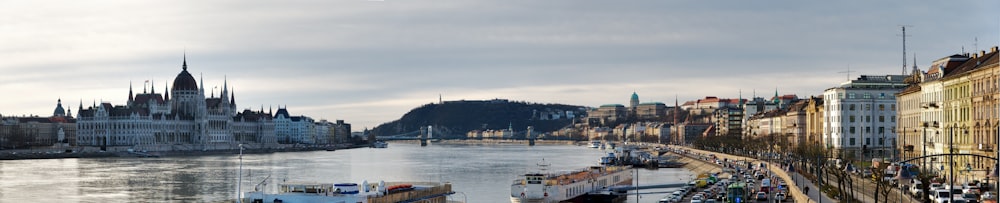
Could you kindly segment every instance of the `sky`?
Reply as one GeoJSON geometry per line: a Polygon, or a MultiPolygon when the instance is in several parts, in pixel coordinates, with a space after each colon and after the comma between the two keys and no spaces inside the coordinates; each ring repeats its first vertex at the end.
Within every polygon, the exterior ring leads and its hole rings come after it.
{"type": "Polygon", "coordinates": [[[217,95],[226,79],[240,109],[264,109],[286,107],[291,114],[352,123],[355,131],[397,119],[414,107],[443,100],[482,100],[498,98],[539,103],[556,103],[597,107],[603,104],[626,104],[634,91],[642,102],[680,102],[711,96],[729,98],[794,94],[806,98],[862,74],[875,75],[900,74],[905,60],[908,73],[915,57],[917,66],[924,70],[935,59],[958,53],[989,49],[1000,41],[1000,0],[923,1],[807,1],[787,0],[765,1],[669,1],[657,0],[611,1],[567,0],[521,1],[438,0],[434,1],[400,0],[369,1],[359,0],[287,1],[234,0],[206,1],[0,1],[0,107],[0,115],[51,115],[58,99],[75,113],[81,101],[86,107],[96,102],[125,105],[130,84],[136,93],[150,87],[161,94],[180,71],[185,54],[190,71],[211,94],[217,95]],[[904,60],[901,26],[906,26],[906,56],[904,60]]]}

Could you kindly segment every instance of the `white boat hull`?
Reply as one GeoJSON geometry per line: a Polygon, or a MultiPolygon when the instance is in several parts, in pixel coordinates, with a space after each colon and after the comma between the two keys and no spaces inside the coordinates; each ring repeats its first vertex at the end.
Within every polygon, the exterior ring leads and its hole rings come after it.
{"type": "MultiPolygon", "coordinates": [[[[610,187],[618,185],[624,185],[631,184],[632,178],[632,171],[623,166],[624,170],[619,167],[617,171],[609,170],[606,172],[586,172],[594,175],[584,179],[567,180],[565,179],[548,179],[540,182],[542,184],[530,184],[524,179],[516,180],[511,187],[511,203],[556,203],[575,198],[590,193],[597,193],[606,190],[610,187]]],[[[539,174],[530,174],[536,177],[539,174]]]]}

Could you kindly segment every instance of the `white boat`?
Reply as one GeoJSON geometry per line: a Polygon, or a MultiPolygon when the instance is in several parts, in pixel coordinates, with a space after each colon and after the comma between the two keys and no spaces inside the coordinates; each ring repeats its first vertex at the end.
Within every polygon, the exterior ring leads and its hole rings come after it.
{"type": "Polygon", "coordinates": [[[601,157],[600,164],[603,165],[614,165],[616,161],[617,157],[616,157],[615,153],[608,153],[608,155],[603,157],[601,157]]]}
{"type": "Polygon", "coordinates": [[[575,198],[582,195],[590,193],[599,193],[606,190],[610,187],[618,185],[630,185],[632,180],[632,170],[627,166],[594,166],[578,170],[553,174],[537,173],[529,173],[519,177],[512,182],[511,189],[511,194],[510,198],[512,203],[555,203],[575,198]]]}
{"type": "Polygon", "coordinates": [[[300,203],[339,202],[364,203],[387,202],[409,202],[418,201],[443,202],[447,200],[447,196],[453,194],[450,183],[432,183],[408,182],[386,183],[381,181],[376,184],[340,183],[336,184],[324,183],[285,183],[279,184],[280,191],[276,193],[266,193],[262,191],[244,192],[243,202],[264,203],[300,203]]]}
{"type": "Polygon", "coordinates": [[[373,149],[374,148],[387,148],[388,144],[387,142],[383,141],[377,141],[372,144],[373,149]]]}
{"type": "Polygon", "coordinates": [[[598,148],[602,146],[601,141],[599,140],[592,140],[589,145],[588,147],[591,148],[598,148]]]}

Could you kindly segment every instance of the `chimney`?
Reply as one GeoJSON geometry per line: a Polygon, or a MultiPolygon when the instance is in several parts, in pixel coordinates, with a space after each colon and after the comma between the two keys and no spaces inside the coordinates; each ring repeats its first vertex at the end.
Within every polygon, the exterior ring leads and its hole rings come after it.
{"type": "Polygon", "coordinates": [[[991,48],[991,52],[998,52],[998,46],[994,46],[992,47],[991,48]]]}

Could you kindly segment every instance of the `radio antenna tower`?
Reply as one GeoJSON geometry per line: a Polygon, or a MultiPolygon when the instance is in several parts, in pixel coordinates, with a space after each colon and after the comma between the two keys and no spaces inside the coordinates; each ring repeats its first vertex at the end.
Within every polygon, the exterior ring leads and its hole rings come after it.
{"type": "Polygon", "coordinates": [[[910,35],[906,35],[906,28],[908,27],[912,27],[912,25],[898,25],[901,27],[902,31],[902,37],[903,59],[903,63],[901,73],[901,75],[905,75],[907,64],[906,65],[907,60],[906,49],[906,37],[910,35]]]}

